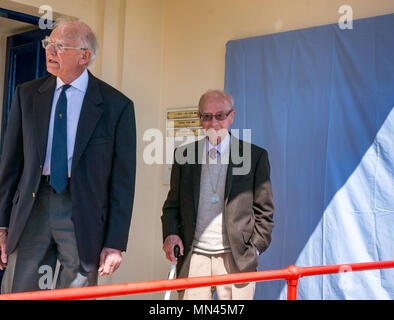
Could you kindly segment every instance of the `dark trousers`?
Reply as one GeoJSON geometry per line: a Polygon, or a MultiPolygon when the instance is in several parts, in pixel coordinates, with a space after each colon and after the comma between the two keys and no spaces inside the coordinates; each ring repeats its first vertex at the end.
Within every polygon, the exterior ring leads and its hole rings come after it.
{"type": "Polygon", "coordinates": [[[81,268],[79,259],[72,217],[72,205],[69,188],[61,194],[57,194],[48,183],[42,181],[38,192],[36,201],[16,250],[8,256],[8,264],[2,282],[1,293],[7,293],[35,291],[56,288],[65,288],[97,285],[97,272],[88,273],[81,268]],[[56,264],[59,260],[60,268],[55,279],[56,264]]]}

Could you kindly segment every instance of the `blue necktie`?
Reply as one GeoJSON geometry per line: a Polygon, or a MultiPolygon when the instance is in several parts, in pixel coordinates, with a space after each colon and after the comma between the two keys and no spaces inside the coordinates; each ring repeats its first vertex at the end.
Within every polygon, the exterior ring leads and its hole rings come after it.
{"type": "Polygon", "coordinates": [[[66,189],[68,182],[68,170],[67,147],[67,101],[66,90],[70,88],[70,85],[63,85],[62,90],[57,103],[56,108],[54,124],[51,159],[51,163],[50,184],[56,192],[60,194],[66,189]]]}

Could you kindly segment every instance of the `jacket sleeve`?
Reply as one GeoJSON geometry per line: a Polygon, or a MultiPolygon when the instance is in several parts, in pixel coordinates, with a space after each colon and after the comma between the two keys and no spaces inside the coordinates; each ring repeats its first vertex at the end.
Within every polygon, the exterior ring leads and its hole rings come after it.
{"type": "Polygon", "coordinates": [[[8,227],[12,208],[13,201],[23,169],[24,164],[23,149],[22,119],[22,115],[20,101],[20,88],[17,86],[11,106],[10,111],[8,124],[4,140],[4,144],[2,149],[0,165],[0,227],[8,227]]]}
{"type": "Polygon", "coordinates": [[[162,221],[163,243],[168,235],[177,235],[181,236],[179,231],[180,199],[179,187],[180,183],[181,175],[181,168],[179,164],[175,161],[172,167],[171,173],[170,188],[167,198],[164,203],[162,210],[162,215],[161,219],[162,221]]]}
{"type": "Polygon", "coordinates": [[[267,249],[271,241],[271,235],[274,224],[273,217],[274,209],[272,188],[270,178],[270,167],[267,150],[263,150],[256,166],[254,189],[253,208],[255,219],[255,225],[251,240],[260,253],[261,253],[267,249]]]}
{"type": "Polygon", "coordinates": [[[109,188],[110,198],[110,205],[108,217],[108,223],[104,246],[118,250],[125,251],[127,247],[128,238],[133,206],[135,190],[136,158],[136,128],[133,102],[129,101],[122,113],[116,128],[115,137],[115,147],[113,158],[111,180],[109,188]]]}

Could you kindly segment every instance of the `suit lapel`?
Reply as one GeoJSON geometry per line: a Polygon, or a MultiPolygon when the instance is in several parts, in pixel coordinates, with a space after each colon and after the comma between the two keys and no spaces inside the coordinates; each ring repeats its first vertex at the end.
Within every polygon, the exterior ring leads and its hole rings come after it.
{"type": "Polygon", "coordinates": [[[47,79],[38,90],[38,92],[33,98],[33,109],[35,119],[34,124],[35,128],[34,132],[37,143],[37,148],[40,162],[43,166],[45,159],[47,145],[49,125],[52,105],[53,99],[56,83],[56,78],[50,75],[47,79]]]}
{"type": "Polygon", "coordinates": [[[240,164],[234,164],[232,160],[232,153],[235,152],[239,152],[240,157],[241,156],[243,155],[243,145],[240,140],[231,135],[229,161],[227,172],[225,188],[224,201],[226,207],[228,199],[232,187],[233,179],[233,168],[236,167],[240,166],[240,164]]]}
{"type": "Polygon", "coordinates": [[[204,151],[205,143],[205,139],[201,139],[195,143],[195,163],[192,167],[193,177],[193,189],[194,199],[195,213],[197,217],[200,192],[201,169],[202,160],[205,155],[205,149],[204,151]]]}
{"type": "Polygon", "coordinates": [[[89,71],[89,78],[88,87],[84,98],[79,120],[77,130],[75,142],[72,165],[72,171],[73,171],[80,158],[83,153],[100,117],[101,117],[103,110],[103,101],[101,93],[98,85],[98,81],[89,71]]]}

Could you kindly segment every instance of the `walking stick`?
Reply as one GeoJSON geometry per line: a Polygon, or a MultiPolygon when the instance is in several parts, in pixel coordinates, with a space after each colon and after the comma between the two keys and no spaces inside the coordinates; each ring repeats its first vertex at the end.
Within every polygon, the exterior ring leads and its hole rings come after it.
{"type": "MultiPolygon", "coordinates": [[[[171,269],[169,275],[168,280],[174,279],[175,277],[176,268],[176,264],[172,264],[171,267],[171,269]]],[[[180,249],[178,245],[177,244],[174,248],[174,251],[175,259],[178,260],[179,252],[180,254],[180,249]]],[[[165,295],[164,300],[169,300],[171,292],[171,290],[169,290],[165,292],[165,295]]]]}

